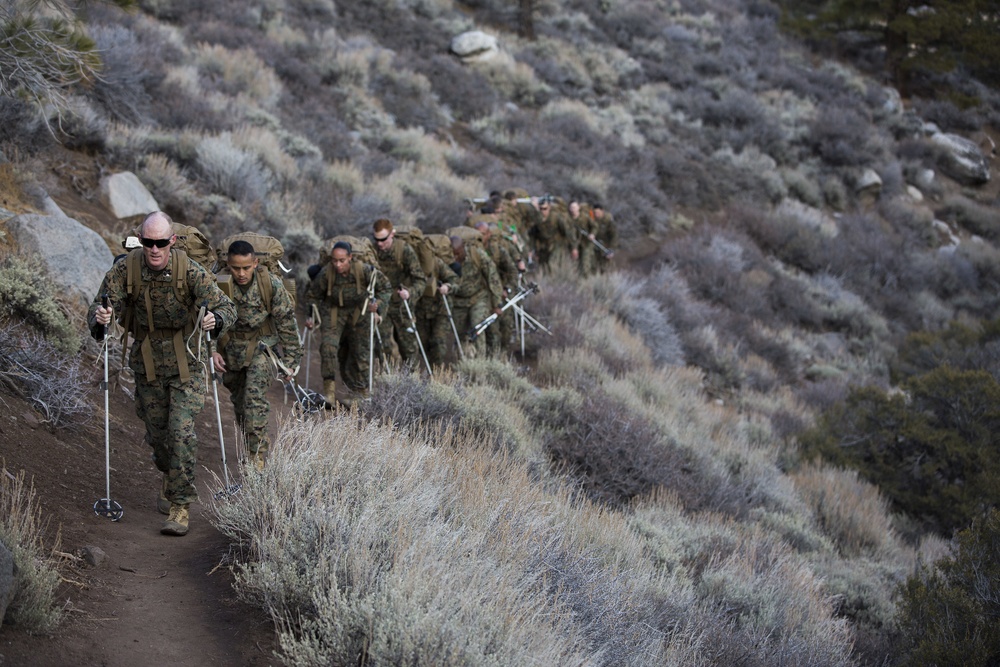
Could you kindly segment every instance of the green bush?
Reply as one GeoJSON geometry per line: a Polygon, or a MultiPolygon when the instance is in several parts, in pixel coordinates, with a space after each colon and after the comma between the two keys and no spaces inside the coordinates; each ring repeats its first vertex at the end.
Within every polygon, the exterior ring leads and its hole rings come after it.
{"type": "Polygon", "coordinates": [[[995,455],[1000,439],[1000,386],[988,372],[958,370],[945,366],[908,380],[903,384],[904,394],[888,394],[874,387],[852,389],[847,399],[822,415],[816,427],[802,436],[803,450],[807,455],[820,455],[836,464],[855,467],[870,481],[878,485],[897,508],[920,519],[945,534],[967,525],[972,518],[1000,501],[1000,463],[995,455]]]}
{"type": "Polygon", "coordinates": [[[33,327],[61,352],[72,355],[80,348],[80,335],[67,317],[55,297],[59,292],[48,279],[40,263],[33,257],[27,258],[9,254],[0,256],[0,319],[23,320],[26,326],[33,327]]]}
{"type": "Polygon", "coordinates": [[[1000,561],[996,558],[1000,550],[1000,511],[994,509],[983,519],[975,521],[970,528],[959,533],[956,538],[954,555],[931,566],[923,566],[918,573],[910,577],[903,588],[900,612],[900,624],[908,654],[907,665],[961,665],[972,667],[1000,664],[1000,561]]]}

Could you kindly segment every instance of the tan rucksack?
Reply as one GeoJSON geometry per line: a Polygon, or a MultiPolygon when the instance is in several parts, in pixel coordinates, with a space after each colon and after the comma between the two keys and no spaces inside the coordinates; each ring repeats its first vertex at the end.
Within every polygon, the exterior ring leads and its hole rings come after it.
{"type": "Polygon", "coordinates": [[[429,276],[434,273],[435,265],[434,259],[435,255],[434,250],[424,233],[418,227],[409,225],[402,225],[394,227],[395,238],[403,241],[412,247],[416,253],[420,264],[425,276],[429,276]]]}

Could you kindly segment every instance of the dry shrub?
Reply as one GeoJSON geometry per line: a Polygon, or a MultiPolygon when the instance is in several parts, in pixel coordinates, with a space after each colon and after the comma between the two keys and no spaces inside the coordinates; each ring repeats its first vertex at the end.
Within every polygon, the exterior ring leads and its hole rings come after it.
{"type": "Polygon", "coordinates": [[[4,618],[0,618],[0,623],[14,624],[32,634],[48,634],[59,624],[63,610],[57,606],[56,591],[61,579],[53,553],[59,549],[59,534],[50,548],[45,548],[44,541],[48,523],[38,502],[33,484],[25,482],[24,472],[14,475],[0,464],[0,542],[12,555],[14,569],[12,595],[4,618]]]}
{"type": "Polygon", "coordinates": [[[295,159],[285,152],[284,145],[277,133],[264,127],[243,125],[232,132],[232,144],[237,147],[252,154],[256,154],[277,179],[280,186],[287,187],[297,181],[299,174],[298,164],[295,159]]]}
{"type": "Polygon", "coordinates": [[[478,442],[507,452],[521,461],[537,464],[541,461],[541,454],[535,445],[525,418],[507,390],[481,381],[483,361],[468,362],[473,369],[478,368],[479,372],[473,374],[477,381],[467,381],[461,367],[452,372],[441,370],[433,380],[414,373],[390,373],[382,376],[365,411],[366,416],[389,420],[403,427],[416,430],[424,428],[446,428],[460,429],[478,442]]]}
{"type": "Polygon", "coordinates": [[[795,472],[791,476],[799,492],[809,505],[825,532],[832,537],[844,556],[854,557],[866,555],[876,557],[887,555],[895,546],[889,504],[876,487],[859,479],[857,471],[830,467],[819,464],[807,464],[795,472]]]}
{"type": "MultiPolygon", "coordinates": [[[[524,468],[448,428],[432,431],[425,437],[344,417],[285,426],[273,447],[266,474],[247,476],[238,502],[216,504],[219,528],[238,544],[237,586],[243,595],[268,609],[278,626],[282,659],[300,665],[352,663],[361,654],[375,664],[419,663],[441,665],[563,663],[618,664],[659,653],[658,634],[640,623],[645,607],[634,602],[642,590],[624,568],[609,568],[606,560],[562,534],[567,500],[546,494],[531,482],[524,468]]],[[[613,543],[605,542],[601,550],[614,552],[613,543]]]]}
{"type": "Polygon", "coordinates": [[[189,205],[196,197],[196,191],[194,187],[179,167],[167,157],[161,154],[152,153],[147,155],[138,171],[137,175],[160,205],[161,209],[175,216],[184,214],[188,209],[189,205]]]}
{"type": "Polygon", "coordinates": [[[225,195],[238,202],[251,202],[264,200],[273,187],[273,173],[260,160],[257,156],[235,145],[233,135],[227,132],[215,137],[205,137],[198,146],[197,157],[198,168],[207,186],[217,193],[225,195]]]}
{"type": "Polygon", "coordinates": [[[217,90],[229,96],[245,96],[248,101],[266,108],[274,108],[280,99],[283,88],[281,82],[272,69],[265,64],[252,49],[246,48],[232,51],[220,45],[199,44],[195,52],[195,59],[201,79],[207,91],[217,90]]]}

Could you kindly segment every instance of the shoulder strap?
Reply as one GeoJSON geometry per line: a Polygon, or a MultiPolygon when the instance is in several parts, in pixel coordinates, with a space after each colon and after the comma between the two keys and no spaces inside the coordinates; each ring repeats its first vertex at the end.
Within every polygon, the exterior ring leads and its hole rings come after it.
{"type": "Polygon", "coordinates": [[[364,265],[361,261],[354,261],[354,276],[355,274],[356,287],[359,293],[366,291],[367,287],[365,276],[364,265]]]}
{"type": "Polygon", "coordinates": [[[270,271],[265,267],[261,265],[257,269],[257,281],[262,300],[266,310],[270,313],[272,308],[273,290],[270,271]]]}

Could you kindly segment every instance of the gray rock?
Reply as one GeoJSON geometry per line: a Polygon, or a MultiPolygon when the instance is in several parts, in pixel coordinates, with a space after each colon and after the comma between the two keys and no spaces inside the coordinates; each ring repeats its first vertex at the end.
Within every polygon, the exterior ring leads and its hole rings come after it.
{"type": "Polygon", "coordinates": [[[450,50],[458,56],[465,62],[479,62],[491,59],[499,53],[499,46],[497,38],[481,31],[469,31],[456,36],[451,41],[450,50]]]}
{"type": "Polygon", "coordinates": [[[114,257],[106,242],[99,234],[70,217],[23,214],[10,219],[5,226],[22,253],[33,253],[39,255],[50,278],[68,297],[77,299],[84,305],[88,305],[98,290],[107,271],[111,267],[114,257]]]}
{"type": "Polygon", "coordinates": [[[107,559],[107,555],[101,548],[91,545],[81,548],[81,556],[87,564],[93,567],[98,567],[107,559]]]}
{"type": "Polygon", "coordinates": [[[12,600],[15,592],[15,579],[14,581],[15,568],[12,554],[2,542],[0,542],[0,624],[2,624],[8,606],[12,600]]]}
{"type": "Polygon", "coordinates": [[[876,197],[880,194],[882,188],[883,182],[879,174],[870,168],[865,168],[858,178],[855,187],[857,193],[869,195],[876,197]]]}
{"type": "Polygon", "coordinates": [[[65,214],[55,201],[50,196],[46,194],[42,201],[41,212],[46,215],[55,216],[60,216],[65,217],[65,214]]]}
{"type": "Polygon", "coordinates": [[[101,200],[114,216],[121,219],[147,214],[153,211],[160,210],[156,200],[136,176],[130,172],[123,172],[102,178],[100,185],[100,196],[101,200]]]}
{"type": "Polygon", "coordinates": [[[988,162],[979,146],[974,142],[958,135],[943,133],[938,133],[931,136],[931,141],[945,150],[946,158],[941,165],[943,171],[958,182],[967,185],[981,185],[990,181],[990,171],[988,162]]]}
{"type": "Polygon", "coordinates": [[[882,104],[880,110],[883,117],[888,117],[901,116],[905,110],[900,93],[894,87],[887,87],[883,88],[886,98],[882,104]]]}

